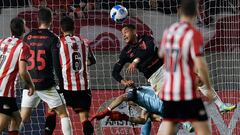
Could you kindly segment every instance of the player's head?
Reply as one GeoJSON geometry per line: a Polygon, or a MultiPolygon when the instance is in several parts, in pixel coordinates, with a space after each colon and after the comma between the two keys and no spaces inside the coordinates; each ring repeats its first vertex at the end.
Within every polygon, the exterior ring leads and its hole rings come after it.
{"type": "Polygon", "coordinates": [[[180,9],[180,16],[186,16],[191,18],[195,18],[197,15],[198,10],[197,7],[198,3],[197,5],[197,0],[181,0],[180,9]]]}
{"type": "Polygon", "coordinates": [[[67,32],[73,33],[74,29],[74,23],[73,19],[67,16],[66,16],[62,18],[60,22],[61,31],[64,33],[67,32]]]}
{"type": "Polygon", "coordinates": [[[24,34],[25,30],[25,23],[23,19],[21,18],[13,18],[10,23],[11,34],[16,37],[20,37],[24,34]]]}
{"type": "Polygon", "coordinates": [[[50,9],[48,8],[40,8],[39,12],[38,13],[38,20],[40,25],[45,25],[50,26],[50,25],[52,22],[52,13],[50,9]]]}
{"type": "Polygon", "coordinates": [[[134,41],[136,38],[136,26],[132,24],[126,24],[128,25],[124,25],[121,31],[122,33],[123,38],[126,43],[134,42],[134,41]]]}

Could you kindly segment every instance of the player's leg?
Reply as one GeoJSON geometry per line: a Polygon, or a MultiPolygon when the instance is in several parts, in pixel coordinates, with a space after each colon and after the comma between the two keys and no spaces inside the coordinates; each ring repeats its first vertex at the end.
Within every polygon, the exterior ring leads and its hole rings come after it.
{"type": "Polygon", "coordinates": [[[0,132],[2,132],[2,130],[8,126],[11,122],[11,121],[15,122],[12,124],[15,124],[15,127],[11,127],[10,125],[9,133],[7,134],[12,135],[17,135],[18,133],[19,127],[21,120],[21,119],[16,102],[16,98],[0,97],[0,132]]]}
{"type": "Polygon", "coordinates": [[[21,115],[22,121],[23,123],[28,121],[29,120],[32,113],[32,109],[38,105],[40,101],[40,98],[38,96],[38,91],[35,91],[33,95],[32,96],[28,96],[28,90],[24,89],[22,94],[21,109],[20,113],[21,115]]]}
{"type": "Polygon", "coordinates": [[[10,116],[3,113],[0,113],[0,133],[6,128],[7,128],[8,125],[11,120],[11,117],[10,116]]]}
{"type": "Polygon", "coordinates": [[[74,103],[73,104],[73,108],[76,113],[79,113],[80,121],[82,123],[83,131],[84,135],[92,135],[94,132],[94,128],[92,124],[89,120],[88,117],[89,119],[89,113],[91,105],[92,98],[91,93],[91,91],[90,90],[87,90],[83,91],[77,91],[75,95],[77,95],[74,99],[76,98],[77,102],[74,102],[76,103],[78,103],[74,105],[74,103]]]}
{"type": "MultiPolygon", "coordinates": [[[[238,106],[227,103],[224,103],[220,98],[214,89],[212,88],[213,91],[215,96],[214,101],[214,102],[218,107],[220,112],[222,112],[222,113],[234,110],[234,109],[238,106]]],[[[208,91],[206,87],[206,85],[202,84],[204,85],[202,85],[198,87],[201,92],[202,94],[203,92],[203,95],[207,96],[208,91]]]]}
{"type": "Polygon", "coordinates": [[[13,105],[14,104],[16,104],[16,98],[14,101],[14,98],[2,97],[0,97],[0,133],[5,129],[3,128],[7,128],[11,120],[11,117],[13,110],[16,110],[14,109],[18,110],[17,106],[15,109],[13,105]]]}
{"type": "Polygon", "coordinates": [[[19,130],[21,122],[21,116],[19,111],[18,110],[12,113],[12,115],[11,122],[9,126],[8,135],[18,135],[19,134],[19,130]]]}
{"type": "Polygon", "coordinates": [[[155,91],[156,94],[158,94],[161,89],[163,83],[165,78],[165,72],[164,65],[162,66],[153,74],[152,75],[148,80],[148,81],[152,87],[155,91]]]}
{"type": "Polygon", "coordinates": [[[175,135],[176,131],[176,129],[177,123],[170,121],[163,121],[160,126],[158,131],[158,135],[175,135]]]}
{"type": "Polygon", "coordinates": [[[211,135],[210,126],[209,128],[208,121],[194,121],[196,122],[192,122],[192,124],[195,130],[195,133],[198,135],[211,135]]]}
{"type": "Polygon", "coordinates": [[[94,132],[94,128],[92,124],[89,120],[88,118],[89,116],[89,111],[81,111],[80,113],[79,111],[80,122],[82,123],[83,131],[84,135],[92,135],[94,132]]]}
{"type": "Polygon", "coordinates": [[[60,118],[61,119],[61,123],[62,131],[64,135],[72,135],[72,128],[70,118],[69,118],[65,104],[65,101],[60,95],[55,88],[53,88],[46,90],[38,91],[38,95],[42,100],[48,104],[49,108],[54,110],[60,118]]]}
{"type": "Polygon", "coordinates": [[[55,111],[53,110],[51,110],[49,109],[46,115],[45,128],[45,135],[52,135],[54,130],[56,127],[56,115],[57,115],[55,111]]]}

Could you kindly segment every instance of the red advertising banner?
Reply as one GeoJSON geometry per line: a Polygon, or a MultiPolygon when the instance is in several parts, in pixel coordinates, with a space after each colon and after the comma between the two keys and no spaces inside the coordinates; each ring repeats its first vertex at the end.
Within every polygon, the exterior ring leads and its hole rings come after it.
{"type": "MultiPolygon", "coordinates": [[[[207,111],[210,113],[209,116],[211,119],[212,131],[213,135],[240,135],[240,118],[239,103],[238,108],[234,111],[223,114],[223,115],[219,113],[217,107],[213,104],[209,104],[211,105],[206,105],[207,111]]],[[[107,118],[105,118],[100,121],[95,121],[93,122],[96,135],[135,135],[133,134],[139,135],[140,131],[140,125],[133,125],[129,122],[125,121],[112,121],[107,118]]],[[[92,93],[93,97],[92,100],[91,115],[106,108],[111,102],[113,99],[124,92],[121,90],[93,90],[92,93]]],[[[222,100],[226,102],[235,103],[237,104],[239,102],[240,92],[238,91],[220,91],[218,93],[222,100]]],[[[74,135],[82,135],[82,127],[79,121],[79,116],[75,114],[72,110],[69,109],[70,114],[74,131],[74,135]]],[[[134,116],[139,116],[139,108],[135,107],[131,107],[130,110],[128,104],[124,103],[119,106],[116,110],[129,115],[134,116]]],[[[158,134],[157,133],[160,123],[154,122],[153,123],[151,134],[152,135],[158,134]]],[[[54,133],[56,135],[61,135],[61,127],[58,120],[57,128],[54,133]]],[[[180,127],[179,134],[184,135],[188,134],[188,132],[184,130],[180,127]]]]}

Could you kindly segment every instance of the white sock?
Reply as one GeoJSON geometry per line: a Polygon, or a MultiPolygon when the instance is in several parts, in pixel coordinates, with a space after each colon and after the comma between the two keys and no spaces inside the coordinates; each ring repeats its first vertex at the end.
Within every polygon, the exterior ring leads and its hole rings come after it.
{"type": "Polygon", "coordinates": [[[72,135],[73,134],[72,131],[72,127],[71,122],[69,117],[64,117],[62,118],[61,119],[61,126],[63,134],[64,135],[72,135]]]}
{"type": "MultiPolygon", "coordinates": [[[[217,94],[215,90],[212,88],[213,91],[215,95],[214,103],[218,106],[219,109],[220,107],[220,106],[224,104],[220,98],[217,94]]],[[[207,91],[206,85],[202,85],[204,86],[198,87],[201,92],[204,96],[207,96],[208,89],[207,91]]]]}

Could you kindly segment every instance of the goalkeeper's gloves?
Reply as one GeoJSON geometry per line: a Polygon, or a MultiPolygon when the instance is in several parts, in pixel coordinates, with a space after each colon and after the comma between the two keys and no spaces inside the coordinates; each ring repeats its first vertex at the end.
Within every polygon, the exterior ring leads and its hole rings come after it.
{"type": "Polygon", "coordinates": [[[111,109],[109,108],[107,108],[101,112],[99,112],[92,117],[91,116],[90,121],[94,120],[95,119],[99,120],[104,118],[105,116],[109,116],[111,113],[111,109]]]}
{"type": "Polygon", "coordinates": [[[129,120],[129,116],[125,114],[123,114],[117,111],[112,111],[110,115],[109,114],[109,119],[111,119],[113,121],[119,121],[123,120],[128,121],[129,120]]]}

